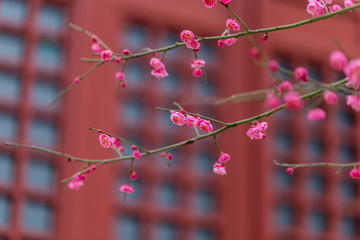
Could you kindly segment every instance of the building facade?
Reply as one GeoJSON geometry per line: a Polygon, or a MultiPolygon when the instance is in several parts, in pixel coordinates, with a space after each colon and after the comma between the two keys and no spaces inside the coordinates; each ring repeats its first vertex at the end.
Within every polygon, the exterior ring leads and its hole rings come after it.
{"type": "MultiPolygon", "coordinates": [[[[187,239],[191,240],[240,239],[252,240],[359,239],[359,183],[348,178],[348,169],[335,175],[336,169],[328,168],[300,169],[290,176],[283,169],[271,166],[274,159],[280,162],[352,162],[358,160],[358,116],[344,104],[344,96],[339,96],[340,102],[337,106],[323,106],[329,115],[323,123],[308,124],[304,113],[281,112],[270,117],[267,138],[262,141],[250,141],[245,133],[249,125],[240,126],[218,136],[217,140],[222,151],[231,155],[227,176],[218,176],[212,173],[212,167],[219,155],[211,138],[173,151],[174,161],[168,161],[157,154],[136,161],[133,168],[139,173],[139,179],[131,183],[136,191],[124,200],[118,189],[126,181],[130,163],[126,162],[103,165],[89,175],[84,187],[78,191],[71,191],[60,181],[76,173],[83,165],[61,158],[23,148],[11,148],[0,145],[0,240],[75,239],[148,240],[187,239]]],[[[195,136],[193,129],[172,125],[169,114],[154,107],[176,108],[171,102],[179,102],[186,110],[229,122],[252,116],[267,110],[262,102],[212,106],[215,100],[237,93],[269,87],[273,78],[268,70],[254,65],[248,55],[250,45],[244,37],[232,46],[219,49],[216,43],[204,42],[198,56],[206,61],[206,78],[193,78],[190,63],[195,57],[189,49],[179,48],[166,53],[164,60],[169,76],[159,80],[150,75],[149,57],[130,60],[125,69],[126,88],[120,90],[117,99],[115,72],[121,70],[121,65],[113,63],[105,64],[93,72],[49,109],[48,104],[60,90],[72,83],[73,78],[87,71],[93,64],[79,61],[81,57],[91,57],[91,38],[66,26],[71,22],[83,26],[96,34],[117,53],[126,48],[135,53],[141,49],[162,47],[180,41],[179,34],[184,29],[192,30],[197,36],[212,36],[221,34],[225,27],[225,20],[232,16],[218,5],[214,8],[206,9],[201,1],[149,1],[43,0],[0,0],[0,140],[32,144],[91,159],[114,157],[114,152],[100,147],[97,132],[89,131],[89,127],[99,128],[129,140],[147,149],[157,148],[195,136]]],[[[336,41],[340,43],[353,59],[358,57],[360,47],[357,43],[360,36],[357,26],[360,20],[358,12],[348,14],[295,29],[270,33],[268,42],[257,41],[271,59],[276,59],[284,67],[292,70],[299,65],[307,67],[312,77],[326,84],[342,77],[327,64],[329,52],[338,48],[336,41]]],[[[307,1],[262,0],[246,1],[233,1],[231,5],[252,29],[292,23],[311,17],[306,12],[307,1]]],[[[253,37],[260,40],[261,34],[253,37]]]]}

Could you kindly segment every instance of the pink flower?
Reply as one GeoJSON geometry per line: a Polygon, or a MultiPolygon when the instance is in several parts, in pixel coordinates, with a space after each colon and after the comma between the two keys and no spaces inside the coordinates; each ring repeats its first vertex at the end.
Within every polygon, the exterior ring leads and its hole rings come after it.
{"type": "Polygon", "coordinates": [[[292,91],[293,89],[292,84],[288,81],[283,81],[278,87],[279,92],[285,92],[292,91]]]}
{"type": "Polygon", "coordinates": [[[180,36],[183,42],[184,41],[185,43],[189,43],[193,41],[194,39],[195,41],[195,37],[194,35],[191,31],[187,30],[183,30],[180,34],[180,36]]]}
{"type": "Polygon", "coordinates": [[[196,50],[198,50],[199,49],[201,45],[200,44],[197,40],[193,40],[193,41],[187,43],[186,41],[186,46],[191,49],[196,50]]]}
{"type": "Polygon", "coordinates": [[[269,37],[267,33],[265,33],[261,38],[261,39],[264,43],[267,39],[268,40],[269,37]]]}
{"type": "Polygon", "coordinates": [[[220,163],[216,162],[213,166],[213,170],[215,174],[222,175],[226,175],[227,173],[224,165],[220,163]]]}
{"type": "Polygon", "coordinates": [[[283,98],[286,105],[286,108],[292,110],[299,110],[303,108],[303,102],[299,93],[295,92],[289,92],[285,94],[283,98]]]}
{"type": "Polygon", "coordinates": [[[115,77],[116,78],[120,80],[124,80],[124,73],[122,72],[116,72],[115,77]]]}
{"type": "Polygon", "coordinates": [[[226,22],[226,27],[230,29],[231,30],[236,31],[240,30],[240,26],[236,21],[232,19],[228,19],[226,22]]]}
{"type": "Polygon", "coordinates": [[[272,60],[269,62],[269,66],[270,70],[275,72],[276,71],[279,69],[279,65],[277,61],[276,60],[272,60]]]}
{"type": "Polygon", "coordinates": [[[173,159],[173,155],[171,153],[167,152],[166,154],[166,158],[170,161],[174,160],[173,159]]]}
{"type": "Polygon", "coordinates": [[[358,168],[353,168],[350,172],[350,177],[354,179],[359,179],[360,177],[360,172],[358,168]]]}
{"type": "Polygon", "coordinates": [[[281,102],[280,98],[276,96],[274,92],[272,91],[271,91],[267,93],[267,97],[265,101],[266,105],[267,105],[272,108],[276,108],[276,107],[280,106],[281,102]]]}
{"type": "Polygon", "coordinates": [[[138,178],[137,172],[133,170],[134,171],[131,171],[130,175],[130,179],[134,181],[135,180],[138,178]]]}
{"type": "Polygon", "coordinates": [[[324,93],[324,98],[326,103],[329,104],[336,104],[337,102],[337,96],[335,92],[328,90],[327,89],[324,93]]]}
{"type": "Polygon", "coordinates": [[[186,118],[186,123],[188,127],[193,127],[195,125],[196,127],[196,123],[194,122],[198,122],[199,118],[200,117],[196,117],[191,115],[187,115],[186,118]]]}
{"type": "Polygon", "coordinates": [[[346,104],[351,107],[351,108],[357,112],[359,112],[360,110],[360,96],[354,95],[347,95],[346,98],[346,104]]]}
{"type": "Polygon", "coordinates": [[[294,71],[294,75],[297,80],[303,80],[304,82],[308,82],[308,71],[303,67],[297,67],[294,71]]]}
{"type": "Polygon", "coordinates": [[[329,62],[332,67],[338,71],[343,71],[345,67],[346,67],[348,63],[347,58],[343,52],[337,50],[332,52],[331,52],[329,56],[329,62]]]}
{"type": "Polygon", "coordinates": [[[113,145],[114,147],[119,149],[121,145],[121,141],[119,139],[112,137],[111,140],[113,143],[113,145]]]}
{"type": "Polygon", "coordinates": [[[219,160],[218,158],[218,163],[222,163],[222,164],[226,163],[230,161],[230,155],[226,153],[221,152],[220,155],[219,160]]]}
{"type": "Polygon", "coordinates": [[[151,58],[150,61],[150,66],[151,66],[155,69],[164,69],[165,67],[165,66],[161,61],[160,59],[156,58],[151,58]]]}
{"type": "Polygon", "coordinates": [[[100,53],[101,51],[101,46],[97,43],[93,43],[91,47],[91,50],[96,53],[100,53]]]}
{"type": "Polygon", "coordinates": [[[222,3],[226,5],[227,5],[233,0],[220,0],[221,2],[222,3]]]}
{"type": "Polygon", "coordinates": [[[354,2],[351,0],[344,0],[344,3],[345,7],[349,7],[354,5],[354,2]]]}
{"type": "Polygon", "coordinates": [[[197,60],[193,60],[191,63],[191,68],[197,68],[204,67],[205,65],[205,61],[201,59],[195,59],[197,60]]]}
{"type": "Polygon", "coordinates": [[[351,87],[355,89],[358,89],[360,85],[360,57],[359,59],[355,59],[351,61],[350,62],[345,68],[344,71],[345,75],[349,78],[348,83],[347,81],[346,86],[351,87]]]}
{"type": "Polygon", "coordinates": [[[123,49],[122,53],[125,55],[129,55],[130,53],[131,52],[127,49],[123,49]]]}
{"type": "Polygon", "coordinates": [[[116,63],[120,63],[122,58],[121,56],[120,56],[116,58],[115,61],[116,63]]]}
{"type": "Polygon", "coordinates": [[[286,172],[288,175],[292,175],[294,173],[294,169],[290,167],[286,169],[286,172]]]}
{"type": "Polygon", "coordinates": [[[260,55],[259,56],[259,52],[257,48],[255,47],[253,47],[249,49],[249,54],[252,59],[258,59],[260,55]]]}
{"type": "Polygon", "coordinates": [[[221,40],[218,40],[218,47],[223,48],[225,45],[225,41],[223,39],[219,39],[221,40]]]}
{"type": "Polygon", "coordinates": [[[109,50],[102,50],[104,51],[100,51],[102,52],[100,53],[102,61],[109,61],[113,56],[112,57],[112,52],[109,50]]]}
{"type": "Polygon", "coordinates": [[[99,137],[99,140],[102,147],[107,148],[111,148],[113,146],[113,142],[111,137],[105,134],[101,134],[99,137]]]}
{"type": "Polygon", "coordinates": [[[309,0],[309,2],[307,6],[307,12],[313,16],[313,17],[317,17],[325,14],[326,12],[325,8],[322,4],[322,3],[316,0],[309,0]]]}
{"type": "Polygon", "coordinates": [[[127,193],[133,193],[134,191],[133,186],[132,188],[129,184],[125,184],[121,186],[120,186],[119,190],[122,192],[127,193]]]}
{"type": "Polygon", "coordinates": [[[77,176],[73,178],[68,184],[68,188],[74,190],[79,190],[84,184],[81,178],[82,177],[77,176]]]}
{"type": "Polygon", "coordinates": [[[229,46],[230,46],[236,42],[238,40],[235,38],[229,38],[225,40],[225,44],[229,46]]]}
{"type": "Polygon", "coordinates": [[[151,75],[152,75],[159,79],[163,78],[167,76],[168,76],[168,74],[166,70],[164,69],[154,69],[151,71],[151,75]]]}
{"type": "Polygon", "coordinates": [[[330,14],[331,13],[342,9],[341,6],[340,6],[336,4],[335,4],[329,7],[330,14]]]}
{"type": "Polygon", "coordinates": [[[75,84],[79,83],[80,81],[80,77],[75,77],[73,81],[75,84]]]}
{"type": "Polygon", "coordinates": [[[136,150],[137,148],[137,146],[136,145],[132,145],[131,148],[132,150],[136,150]]]}
{"type": "Polygon", "coordinates": [[[209,133],[213,131],[213,127],[211,123],[209,122],[211,121],[206,120],[202,120],[200,123],[199,128],[205,132],[205,133],[209,133]]]}
{"type": "Polygon", "coordinates": [[[203,0],[204,3],[207,8],[211,8],[214,7],[217,1],[218,0],[203,0]]]}
{"type": "Polygon", "coordinates": [[[171,115],[170,118],[173,123],[179,126],[181,126],[185,124],[186,123],[186,119],[184,115],[183,114],[179,112],[171,111],[171,115]]]}
{"type": "Polygon", "coordinates": [[[142,155],[139,150],[137,150],[132,153],[134,154],[132,154],[135,159],[140,159],[142,155]]]}
{"type": "Polygon", "coordinates": [[[193,76],[196,77],[202,77],[203,76],[203,72],[201,68],[195,68],[193,71],[193,76]]]}
{"type": "Polygon", "coordinates": [[[263,132],[266,130],[268,126],[267,122],[261,122],[254,125],[247,131],[247,136],[250,137],[251,140],[260,140],[265,138],[266,136],[267,135],[263,132]]]}
{"type": "Polygon", "coordinates": [[[326,113],[323,109],[319,108],[315,108],[310,110],[309,110],[307,114],[307,119],[310,121],[316,121],[325,119],[326,115],[326,113]]]}

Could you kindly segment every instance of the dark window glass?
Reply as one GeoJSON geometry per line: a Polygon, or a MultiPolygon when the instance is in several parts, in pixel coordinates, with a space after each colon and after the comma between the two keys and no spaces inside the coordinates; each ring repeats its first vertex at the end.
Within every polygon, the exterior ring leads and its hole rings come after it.
{"type": "Polygon", "coordinates": [[[355,123],[355,119],[354,112],[352,111],[347,110],[343,109],[340,109],[338,113],[338,120],[341,125],[349,127],[353,126],[355,123]]]}
{"type": "Polygon", "coordinates": [[[46,146],[50,146],[55,144],[57,139],[57,130],[54,124],[50,122],[40,121],[41,120],[36,120],[32,122],[30,135],[31,139],[31,140],[34,144],[38,144],[46,146]]]}
{"type": "Polygon", "coordinates": [[[139,51],[141,47],[142,48],[146,46],[146,32],[145,28],[141,25],[135,25],[135,24],[125,30],[125,35],[123,35],[126,39],[125,38],[126,45],[129,49],[135,51],[139,51]]]}
{"type": "Polygon", "coordinates": [[[143,120],[145,113],[144,114],[145,109],[144,109],[145,107],[142,102],[137,99],[127,99],[125,103],[125,116],[132,122],[138,122],[143,120]]]}
{"type": "Polygon", "coordinates": [[[65,26],[65,11],[61,8],[55,6],[45,5],[40,9],[40,12],[37,24],[39,28],[42,30],[48,31],[55,32],[61,31],[65,26]]]}
{"type": "Polygon", "coordinates": [[[289,132],[285,132],[280,131],[276,133],[276,145],[279,149],[280,150],[284,150],[284,151],[288,150],[288,151],[292,149],[293,145],[293,139],[289,132]]]}
{"type": "Polygon", "coordinates": [[[311,228],[316,231],[320,231],[322,232],[327,230],[327,217],[325,213],[320,211],[315,211],[310,214],[310,220],[311,228]]]}
{"type": "Polygon", "coordinates": [[[205,173],[212,173],[213,170],[214,158],[210,153],[202,152],[201,152],[197,154],[192,161],[193,161],[195,165],[197,170],[202,171],[205,173]]]}
{"type": "Polygon", "coordinates": [[[347,237],[358,237],[359,235],[359,219],[356,217],[351,216],[346,216],[342,218],[342,225],[343,235],[347,237]]]}
{"type": "Polygon", "coordinates": [[[24,52],[24,43],[23,38],[20,37],[12,34],[4,33],[0,33],[0,59],[6,61],[6,62],[17,63],[22,59],[24,52]]]}
{"type": "Polygon", "coordinates": [[[294,208],[290,205],[281,205],[276,208],[276,219],[279,226],[283,227],[287,227],[293,225],[295,222],[295,213],[294,208]]]}
{"type": "Polygon", "coordinates": [[[5,22],[10,22],[15,24],[19,24],[23,23],[26,17],[27,13],[27,2],[22,0],[4,0],[0,1],[0,19],[5,22]]]}
{"type": "Polygon", "coordinates": [[[5,139],[12,139],[16,136],[17,132],[17,121],[14,115],[2,112],[0,112],[0,138],[5,139]]]}
{"type": "Polygon", "coordinates": [[[162,223],[159,225],[158,232],[158,237],[155,239],[162,240],[170,240],[168,239],[176,240],[177,238],[177,229],[175,225],[167,223],[162,223]]]}
{"type": "Polygon", "coordinates": [[[52,216],[53,214],[51,209],[50,206],[44,203],[37,202],[33,201],[27,201],[25,205],[25,209],[23,217],[23,225],[26,229],[31,230],[47,232],[51,230],[52,226],[52,216]]]}
{"type": "Polygon", "coordinates": [[[173,71],[169,70],[171,71],[168,71],[169,75],[162,81],[161,81],[163,85],[164,85],[167,90],[178,90],[178,89],[180,86],[180,77],[177,72],[173,71]]]}
{"type": "Polygon", "coordinates": [[[119,218],[118,218],[116,222],[116,229],[115,233],[116,235],[116,239],[121,240],[139,240],[140,238],[140,222],[137,218],[128,216],[124,216],[119,218]]]}
{"type": "Polygon", "coordinates": [[[140,84],[144,83],[146,74],[143,66],[139,64],[135,63],[130,63],[132,64],[128,64],[125,71],[125,74],[127,78],[130,85],[133,85],[140,84]]]}
{"type": "Polygon", "coordinates": [[[27,170],[27,182],[28,186],[32,187],[50,189],[54,188],[54,181],[55,171],[53,165],[50,163],[42,161],[31,160],[29,163],[27,170]]]}
{"type": "Polygon", "coordinates": [[[173,206],[177,204],[178,197],[178,191],[177,187],[172,184],[163,184],[162,186],[161,184],[159,191],[159,195],[158,195],[160,199],[159,199],[163,207],[164,206],[173,206]]]}
{"type": "Polygon", "coordinates": [[[340,160],[343,162],[352,162],[356,160],[356,151],[354,147],[352,146],[345,145],[341,145],[339,151],[340,156],[340,160]]]}
{"type": "Polygon", "coordinates": [[[198,211],[203,212],[212,212],[216,211],[215,201],[215,197],[213,193],[207,190],[201,190],[197,192],[196,192],[194,196],[195,205],[195,209],[198,211]]]}
{"type": "Polygon", "coordinates": [[[203,96],[212,96],[216,94],[215,87],[213,84],[213,81],[209,79],[204,80],[203,78],[196,79],[197,81],[196,83],[197,93],[203,96]]]}
{"type": "Polygon", "coordinates": [[[13,180],[14,176],[14,160],[11,156],[6,154],[0,153],[0,181],[3,182],[10,182],[13,180]]]}
{"type": "Polygon", "coordinates": [[[310,175],[309,179],[310,189],[315,193],[322,193],[326,191],[326,181],[324,177],[325,176],[320,175],[316,173],[312,172],[310,175]]]}
{"type": "Polygon", "coordinates": [[[291,175],[287,174],[285,169],[283,168],[276,168],[275,171],[276,186],[283,187],[290,187],[294,185],[294,175],[291,175]]]}
{"type": "Polygon", "coordinates": [[[309,153],[313,156],[323,156],[324,152],[324,144],[322,140],[318,139],[310,139],[308,143],[309,153]]]}
{"type": "Polygon", "coordinates": [[[59,88],[58,88],[57,84],[41,81],[37,81],[39,82],[36,82],[33,93],[33,98],[35,105],[43,107],[47,107],[50,103],[56,96],[59,92],[59,88]]]}
{"type": "Polygon", "coordinates": [[[194,236],[194,240],[215,240],[215,236],[213,232],[211,230],[203,229],[199,229],[195,232],[194,236]]]}
{"type": "Polygon", "coordinates": [[[10,211],[11,213],[11,203],[9,198],[3,195],[0,195],[0,226],[5,226],[9,225],[10,221],[10,215],[11,217],[10,211]]]}
{"type": "Polygon", "coordinates": [[[19,77],[16,75],[12,73],[8,72],[0,71],[0,98],[2,98],[14,101],[15,100],[20,96],[21,83],[19,77]]]}
{"type": "Polygon", "coordinates": [[[355,180],[347,180],[343,179],[341,182],[341,193],[344,198],[354,198],[358,196],[359,190],[358,192],[359,187],[357,181],[355,180]]]}
{"type": "Polygon", "coordinates": [[[36,55],[36,63],[38,68],[43,70],[50,71],[54,71],[58,70],[61,66],[62,62],[62,50],[60,45],[53,42],[43,41],[41,42],[40,42],[37,48],[36,55]]]}

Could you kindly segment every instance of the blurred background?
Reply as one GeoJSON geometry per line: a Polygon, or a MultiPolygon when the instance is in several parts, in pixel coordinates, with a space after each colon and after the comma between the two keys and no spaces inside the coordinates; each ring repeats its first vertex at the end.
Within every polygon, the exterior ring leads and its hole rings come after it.
{"type": "MultiPolygon", "coordinates": [[[[337,106],[322,106],[327,112],[327,119],[320,123],[307,123],[304,112],[294,113],[283,111],[267,119],[269,126],[266,140],[251,142],[245,133],[249,125],[240,126],[217,137],[221,150],[231,155],[231,161],[227,166],[228,176],[213,175],[212,166],[219,156],[211,138],[170,152],[175,156],[170,166],[159,154],[137,160],[134,167],[140,178],[131,183],[135,190],[125,201],[117,188],[126,182],[129,166],[128,162],[110,164],[101,167],[89,175],[84,187],[78,191],[69,190],[60,180],[70,176],[83,166],[78,163],[70,163],[65,159],[26,149],[5,147],[2,143],[8,141],[33,144],[91,159],[115,157],[115,152],[100,147],[97,132],[88,131],[89,127],[99,128],[129,140],[147,149],[156,148],[195,136],[193,130],[170,123],[169,113],[153,109],[157,107],[174,108],[173,101],[178,101],[187,110],[228,122],[250,117],[266,110],[263,102],[214,106],[214,101],[232,94],[269,87],[273,78],[267,69],[253,65],[248,54],[250,46],[246,38],[240,38],[234,46],[219,49],[216,43],[204,42],[198,56],[206,61],[206,80],[193,77],[190,62],[195,58],[189,49],[179,48],[166,53],[164,60],[169,76],[159,81],[150,75],[149,56],[128,61],[124,75],[128,84],[117,100],[115,72],[122,68],[119,64],[109,63],[97,69],[51,107],[47,106],[58,92],[91,67],[90,63],[80,63],[80,57],[91,57],[91,38],[68,28],[70,22],[83,26],[95,33],[115,51],[120,53],[125,47],[134,53],[145,47],[156,48],[180,42],[179,33],[185,29],[193,31],[197,36],[221,35],[225,27],[225,21],[232,16],[219,5],[207,10],[201,0],[174,1],[170,0],[137,1],[127,0],[0,0],[0,240],[93,240],[103,239],[118,240],[235,240],[349,240],[360,239],[360,228],[359,182],[349,179],[347,169],[335,176],[336,169],[324,168],[297,169],[292,176],[286,174],[285,169],[273,167],[271,161],[302,163],[319,161],[338,162],[359,161],[359,116],[347,107],[342,95],[337,106]]],[[[261,35],[254,36],[270,58],[278,60],[281,66],[291,70],[298,66],[305,66],[316,80],[328,83],[343,77],[328,65],[328,54],[338,48],[336,41],[340,42],[352,59],[360,56],[360,13],[350,13],[296,29],[270,33],[268,41],[260,42],[261,35]]],[[[249,1],[233,0],[231,6],[252,29],[291,23],[312,17],[306,12],[307,0],[257,0],[249,1]]]]}

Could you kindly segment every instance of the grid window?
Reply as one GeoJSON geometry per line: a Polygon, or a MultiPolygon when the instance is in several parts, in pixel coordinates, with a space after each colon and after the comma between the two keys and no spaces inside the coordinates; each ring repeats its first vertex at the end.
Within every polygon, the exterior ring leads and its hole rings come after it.
{"type": "Polygon", "coordinates": [[[195,209],[198,211],[203,212],[214,212],[216,209],[215,202],[215,198],[214,194],[207,190],[201,190],[197,192],[196,192],[194,196],[195,205],[195,209]]]}
{"type": "Polygon", "coordinates": [[[1,153],[0,154],[0,182],[10,182],[13,180],[14,176],[14,162],[13,158],[9,155],[1,153]]]}
{"type": "Polygon", "coordinates": [[[54,181],[55,171],[53,165],[50,163],[42,161],[31,160],[29,163],[27,170],[27,177],[26,177],[28,186],[33,187],[46,189],[50,189],[54,188],[54,181]]]}
{"type": "Polygon", "coordinates": [[[144,113],[145,109],[144,103],[140,101],[135,99],[127,99],[125,103],[125,115],[131,122],[136,121],[136,122],[140,121],[144,118],[145,112],[144,113]]]}
{"type": "Polygon", "coordinates": [[[177,187],[172,184],[164,184],[160,186],[159,193],[160,203],[161,201],[162,206],[173,206],[177,204],[179,195],[178,197],[179,192],[177,188],[177,187]]]}
{"type": "Polygon", "coordinates": [[[36,106],[46,107],[57,95],[59,91],[57,84],[47,82],[43,81],[37,81],[34,87],[33,95],[33,99],[36,106]]]}
{"type": "Polygon", "coordinates": [[[199,229],[195,232],[193,240],[215,240],[215,238],[214,234],[211,230],[203,229],[199,229]]]}
{"type": "Polygon", "coordinates": [[[315,138],[309,140],[308,145],[309,153],[313,156],[323,156],[324,152],[324,145],[323,141],[319,139],[313,139],[315,138]]]}
{"type": "Polygon", "coordinates": [[[176,240],[177,238],[177,229],[175,225],[163,222],[158,227],[158,235],[156,239],[161,240],[170,240],[168,239],[176,240]]]}
{"type": "Polygon", "coordinates": [[[22,59],[24,52],[24,42],[22,37],[7,33],[0,33],[0,59],[6,61],[6,62],[17,63],[22,59]]]}
{"type": "Polygon", "coordinates": [[[54,71],[58,70],[61,66],[62,62],[62,50],[60,45],[53,42],[43,41],[41,42],[40,42],[37,48],[36,55],[36,59],[37,67],[40,69],[50,71],[54,71]]]}
{"type": "Polygon", "coordinates": [[[284,227],[288,227],[294,225],[295,221],[295,212],[293,206],[289,205],[280,205],[275,209],[276,219],[279,226],[284,227]]]}
{"type": "Polygon", "coordinates": [[[46,146],[50,146],[55,144],[56,142],[56,138],[57,132],[56,128],[54,124],[50,122],[40,121],[41,120],[36,120],[32,122],[30,135],[31,139],[31,140],[34,144],[38,144],[46,146]]]}
{"type": "Polygon", "coordinates": [[[2,21],[6,22],[10,22],[14,24],[19,24],[23,23],[26,17],[27,13],[27,2],[22,0],[3,0],[1,1],[0,2],[0,17],[2,21]]]}
{"type": "Polygon", "coordinates": [[[316,173],[312,172],[309,178],[310,189],[315,193],[324,193],[326,190],[326,181],[324,177],[325,176],[320,175],[316,173]]]}
{"type": "Polygon", "coordinates": [[[285,132],[280,131],[276,133],[276,145],[279,149],[284,150],[288,150],[292,149],[293,145],[293,139],[289,132],[285,132]]]}
{"type": "Polygon", "coordinates": [[[146,45],[146,32],[145,28],[140,25],[135,25],[135,24],[130,27],[126,29],[126,35],[125,33],[126,39],[126,46],[128,46],[130,50],[138,50],[146,45]]]}
{"type": "Polygon", "coordinates": [[[358,190],[359,188],[357,181],[352,179],[351,180],[343,179],[341,182],[341,195],[345,198],[354,198],[358,196],[359,192],[358,190]]]}
{"type": "Polygon", "coordinates": [[[205,82],[201,79],[197,79],[198,81],[196,83],[196,88],[198,95],[203,96],[211,96],[215,94],[215,87],[211,79],[206,79],[206,82],[205,82]]]}
{"type": "Polygon", "coordinates": [[[56,32],[60,31],[64,28],[65,24],[65,13],[63,9],[55,6],[45,5],[40,9],[40,12],[37,24],[40,29],[45,31],[49,31],[56,32]]]}
{"type": "Polygon", "coordinates": [[[127,65],[126,71],[126,75],[129,80],[129,84],[134,85],[138,85],[144,83],[146,74],[143,66],[137,63],[133,62],[132,63],[127,65]]]}
{"type": "Polygon", "coordinates": [[[209,153],[205,152],[201,152],[197,154],[192,161],[196,166],[196,169],[205,173],[212,173],[213,169],[212,168],[214,163],[214,159],[212,155],[209,153]]]}
{"type": "Polygon", "coordinates": [[[18,76],[12,73],[8,72],[0,71],[0,98],[9,100],[13,101],[17,99],[20,95],[21,84],[20,80],[18,76]]]}
{"type": "Polygon", "coordinates": [[[14,115],[2,112],[0,112],[0,138],[7,139],[12,139],[16,136],[17,132],[17,120],[14,115]]]}
{"type": "Polygon", "coordinates": [[[346,216],[342,218],[342,231],[344,236],[349,237],[358,237],[359,235],[359,219],[355,217],[351,216],[346,216]]]}
{"type": "Polygon", "coordinates": [[[51,230],[52,226],[52,211],[49,205],[43,203],[32,201],[27,201],[25,205],[25,209],[23,217],[23,226],[28,230],[40,231],[44,232],[48,232],[51,230]]]}
{"type": "Polygon", "coordinates": [[[0,195],[0,226],[5,226],[9,225],[10,221],[11,211],[11,203],[9,198],[3,195],[0,195]]]}
{"type": "Polygon", "coordinates": [[[137,218],[129,216],[124,216],[119,218],[118,218],[116,222],[116,227],[115,238],[119,240],[139,240],[140,238],[140,222],[137,218]]]}
{"type": "Polygon", "coordinates": [[[352,162],[356,160],[356,151],[354,147],[352,146],[342,144],[340,147],[339,151],[340,159],[343,162],[352,162]]]}
{"type": "Polygon", "coordinates": [[[316,231],[323,232],[327,230],[327,224],[328,226],[327,220],[327,216],[324,212],[320,211],[315,211],[310,214],[310,225],[312,229],[316,231]]]}
{"type": "Polygon", "coordinates": [[[179,89],[180,85],[180,77],[178,73],[177,72],[170,69],[169,74],[164,81],[161,81],[161,82],[166,89],[165,92],[169,91],[173,91],[179,89]]]}

